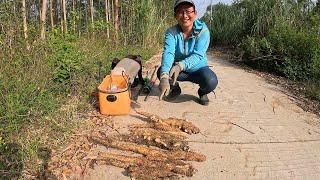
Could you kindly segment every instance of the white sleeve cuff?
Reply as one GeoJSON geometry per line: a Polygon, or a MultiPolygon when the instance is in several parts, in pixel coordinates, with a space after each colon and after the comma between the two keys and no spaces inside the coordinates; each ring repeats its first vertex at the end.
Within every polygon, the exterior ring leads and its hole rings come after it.
{"type": "Polygon", "coordinates": [[[179,66],[181,71],[182,71],[186,68],[185,67],[183,62],[179,62],[178,65],[179,66]]]}

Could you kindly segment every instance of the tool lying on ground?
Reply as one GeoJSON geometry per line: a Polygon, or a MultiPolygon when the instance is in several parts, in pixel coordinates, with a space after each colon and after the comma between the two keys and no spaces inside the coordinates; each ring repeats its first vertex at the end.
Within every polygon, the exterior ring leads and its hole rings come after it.
{"type": "Polygon", "coordinates": [[[145,102],[148,98],[157,79],[157,73],[156,75],[159,66],[157,64],[154,68],[153,73],[152,71],[151,77],[148,77],[148,74],[150,73],[147,73],[147,77],[145,78],[144,79],[144,83],[138,91],[138,92],[133,98],[133,100],[137,101],[138,98],[141,93],[147,94],[146,95],[144,100],[145,102]]]}
{"type": "Polygon", "coordinates": [[[146,83],[146,82],[150,81],[148,77],[149,73],[147,70],[147,76],[143,79],[144,81],[143,85],[142,83],[141,86],[138,91],[137,94],[136,94],[131,98],[135,101],[137,101],[139,96],[143,91],[144,87],[146,83]]]}
{"type": "Polygon", "coordinates": [[[146,93],[148,94],[146,95],[144,101],[148,101],[147,100],[152,91],[152,89],[157,79],[157,71],[159,66],[157,64],[154,68],[154,70],[151,76],[151,82],[150,80],[147,84],[146,82],[145,88],[146,87],[144,91],[146,93]]]}

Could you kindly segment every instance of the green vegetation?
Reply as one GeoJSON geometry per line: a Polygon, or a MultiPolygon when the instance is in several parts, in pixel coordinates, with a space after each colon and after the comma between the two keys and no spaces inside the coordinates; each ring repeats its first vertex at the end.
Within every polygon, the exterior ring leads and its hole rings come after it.
{"type": "MultiPolygon", "coordinates": [[[[140,54],[145,61],[160,50],[163,39],[163,32],[172,22],[173,15],[172,8],[174,1],[142,0],[123,1],[119,4],[114,4],[120,1],[92,1],[68,1],[65,13],[61,1],[50,1],[47,6],[46,17],[46,23],[38,21],[43,8],[41,1],[26,1],[26,12],[24,16],[21,0],[0,1],[0,136],[0,179],[22,178],[22,172],[36,176],[42,167],[41,162],[42,157],[38,151],[45,149],[51,150],[56,148],[67,139],[78,127],[80,123],[76,117],[77,113],[92,109],[90,94],[94,91],[99,83],[99,72],[104,75],[109,73],[111,61],[115,57],[122,58],[130,54],[140,54]],[[42,24],[46,33],[40,34],[42,24]],[[108,8],[105,12],[106,3],[108,8]]],[[[304,82],[311,96],[320,100],[320,26],[320,12],[319,1],[316,5],[310,1],[268,0],[238,0],[230,6],[219,4],[212,7],[213,13],[208,13],[204,18],[212,30],[213,44],[220,45],[232,46],[245,62],[260,69],[278,74],[294,80],[304,82]]]]}
{"type": "MultiPolygon", "coordinates": [[[[103,40],[105,39],[92,41],[89,39],[73,39],[58,37],[51,37],[52,39],[45,44],[40,44],[34,48],[36,52],[27,52],[23,50],[14,54],[13,61],[2,59],[0,66],[4,67],[1,82],[1,93],[0,100],[2,103],[0,111],[1,117],[0,129],[2,138],[0,144],[3,155],[10,157],[10,151],[2,151],[6,147],[6,142],[16,142],[20,149],[15,150],[15,155],[25,158],[25,162],[35,161],[37,158],[37,149],[42,146],[47,146],[50,141],[50,137],[60,136],[61,141],[65,140],[65,135],[71,132],[77,126],[71,116],[79,110],[83,111],[87,109],[93,109],[90,103],[90,95],[99,83],[99,63],[101,63],[101,74],[105,74],[109,73],[111,60],[116,57],[121,58],[129,54],[140,54],[145,61],[158,51],[159,47],[151,48],[146,49],[140,46],[135,46],[111,47],[110,42],[103,40]],[[70,103],[76,106],[66,111],[61,112],[61,105],[70,103]],[[76,102],[69,101],[76,98],[76,102]],[[57,113],[63,113],[57,117],[57,113]]],[[[7,167],[8,170],[17,168],[14,167],[7,167]]],[[[0,161],[3,160],[8,157],[2,157],[0,161]]]]}
{"type": "MultiPolygon", "coordinates": [[[[85,111],[92,108],[90,96],[100,82],[99,77],[99,72],[104,75],[108,74],[110,70],[111,60],[116,57],[120,59],[130,54],[140,54],[145,61],[158,52],[161,46],[164,30],[172,21],[172,14],[171,9],[173,1],[156,1],[152,0],[136,1],[123,1],[119,9],[119,14],[115,15],[115,6],[111,7],[109,22],[105,20],[105,4],[101,1],[93,5],[95,14],[93,15],[94,21],[90,22],[90,13],[88,1],[78,2],[73,6],[67,3],[67,20],[68,32],[64,28],[59,1],[54,2],[53,26],[49,26],[47,21],[45,39],[41,39],[39,33],[40,28],[39,17],[40,1],[35,2],[27,1],[28,38],[24,36],[22,24],[23,19],[21,13],[21,1],[16,0],[12,1],[0,1],[0,119],[0,179],[21,178],[22,172],[36,176],[41,167],[41,157],[38,149],[55,149],[71,135],[79,125],[75,115],[80,111],[85,111]],[[118,27],[116,28],[115,16],[119,17],[118,27]]],[[[48,10],[47,20],[50,17],[48,10]]]]}
{"type": "MultiPolygon", "coordinates": [[[[204,18],[209,25],[212,35],[212,45],[219,45],[228,46],[234,48],[239,59],[251,66],[258,69],[280,75],[295,81],[304,83],[307,87],[308,92],[311,97],[320,101],[320,6],[320,2],[315,3],[308,0],[295,1],[285,0],[237,0],[231,5],[217,4],[212,7],[212,14],[208,11],[204,18]]],[[[211,11],[211,6],[207,9],[211,11]]]]}

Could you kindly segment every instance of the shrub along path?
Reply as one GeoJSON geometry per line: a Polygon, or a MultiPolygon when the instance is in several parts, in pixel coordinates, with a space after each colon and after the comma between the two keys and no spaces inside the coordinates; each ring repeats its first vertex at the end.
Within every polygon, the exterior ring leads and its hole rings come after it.
{"type": "MultiPolygon", "coordinates": [[[[210,62],[219,79],[219,84],[215,92],[216,97],[212,92],[209,96],[211,103],[207,106],[202,106],[196,103],[198,86],[191,83],[181,83],[182,93],[174,102],[159,101],[157,94],[159,93],[156,87],[147,101],[144,101],[144,96],[140,96],[137,103],[133,103],[133,109],[158,115],[163,118],[174,117],[188,120],[200,129],[200,133],[188,136],[190,150],[207,156],[205,162],[191,162],[198,171],[190,179],[246,179],[301,178],[316,179],[320,173],[320,118],[314,114],[305,111],[297,105],[296,100],[280,87],[269,83],[263,78],[258,76],[230,63],[215,54],[210,54],[209,58],[210,62]]],[[[87,179],[130,179],[122,169],[103,165],[94,165],[94,169],[88,170],[83,176],[87,179]]],[[[113,130],[121,131],[130,125],[141,121],[141,117],[133,110],[130,115],[126,116],[113,117],[113,130]]],[[[156,56],[145,66],[151,69],[155,64],[160,63],[160,56],[156,56]]],[[[183,177],[187,180],[191,177],[183,177]]],[[[105,151],[105,147],[100,150],[105,151]]],[[[108,132],[112,132],[111,128],[108,132]]]]}

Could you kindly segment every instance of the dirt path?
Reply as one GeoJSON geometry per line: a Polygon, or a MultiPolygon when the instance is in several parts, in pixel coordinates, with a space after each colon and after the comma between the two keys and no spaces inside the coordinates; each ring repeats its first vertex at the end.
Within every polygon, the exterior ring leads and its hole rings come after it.
{"type": "MultiPolygon", "coordinates": [[[[184,118],[192,122],[201,129],[202,134],[190,136],[190,144],[192,149],[207,156],[207,161],[200,163],[193,163],[198,171],[192,179],[295,179],[318,179],[320,172],[320,119],[313,114],[305,112],[295,104],[293,100],[278,87],[267,83],[264,79],[246,71],[223,60],[216,56],[209,56],[210,62],[219,79],[219,84],[216,90],[216,97],[212,92],[209,96],[211,101],[209,106],[205,107],[196,103],[198,86],[190,83],[181,83],[182,95],[174,102],[158,101],[157,90],[152,95],[147,102],[143,102],[143,96],[138,99],[137,109],[156,114],[165,118],[170,117],[184,118]]],[[[131,179],[123,174],[123,169],[104,166],[98,166],[87,175],[85,179],[131,179]]],[[[132,116],[116,117],[114,119],[120,127],[138,121],[132,110],[132,116]]]]}

